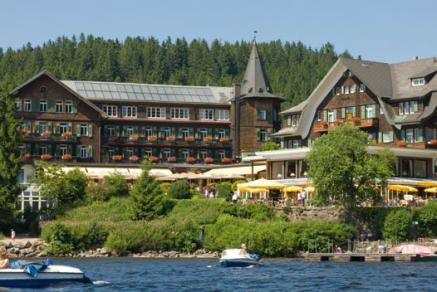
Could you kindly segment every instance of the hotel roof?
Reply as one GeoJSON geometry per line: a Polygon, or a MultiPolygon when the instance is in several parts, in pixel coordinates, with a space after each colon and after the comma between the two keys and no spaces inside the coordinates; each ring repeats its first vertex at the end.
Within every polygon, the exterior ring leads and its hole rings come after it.
{"type": "Polygon", "coordinates": [[[63,80],[61,82],[88,100],[97,101],[137,102],[175,103],[182,104],[226,104],[233,96],[233,87],[194,86],[172,85],[164,85],[133,83],[105,82],[93,81],[85,81],[63,80]]]}

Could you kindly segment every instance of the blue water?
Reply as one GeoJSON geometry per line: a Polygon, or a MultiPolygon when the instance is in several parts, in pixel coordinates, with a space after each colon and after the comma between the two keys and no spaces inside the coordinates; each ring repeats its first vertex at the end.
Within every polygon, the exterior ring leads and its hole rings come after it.
{"type": "Polygon", "coordinates": [[[120,258],[118,259],[56,259],[55,263],[79,267],[93,280],[95,284],[65,284],[47,288],[43,291],[194,291],[326,291],[337,291],[341,290],[352,291],[362,290],[383,291],[437,291],[437,263],[395,263],[391,262],[383,263],[307,263],[299,260],[283,259],[264,259],[265,266],[250,268],[226,268],[220,267],[217,260],[173,260],[167,259],[161,260],[120,258]]]}

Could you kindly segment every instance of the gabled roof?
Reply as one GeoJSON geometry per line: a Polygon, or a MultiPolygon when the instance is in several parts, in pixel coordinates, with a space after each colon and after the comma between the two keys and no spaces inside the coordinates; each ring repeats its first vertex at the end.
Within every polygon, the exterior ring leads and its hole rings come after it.
{"type": "Polygon", "coordinates": [[[56,83],[65,89],[76,97],[83,102],[99,113],[102,117],[106,118],[107,116],[105,112],[104,112],[94,104],[67,86],[56,78],[56,77],[46,70],[43,70],[17,87],[12,90],[11,94],[14,95],[18,94],[19,91],[34,81],[43,76],[46,76],[53,80],[56,83]]]}
{"type": "Polygon", "coordinates": [[[286,114],[297,113],[302,112],[306,105],[307,105],[308,101],[308,99],[303,101],[297,105],[293,107],[281,112],[281,114],[286,114]]]}
{"type": "Polygon", "coordinates": [[[400,128],[402,123],[415,123],[429,117],[436,112],[437,98],[437,78],[431,78],[426,85],[417,87],[411,86],[411,80],[414,76],[421,75],[426,71],[429,75],[434,73],[434,68],[437,68],[437,62],[435,58],[431,58],[411,61],[395,64],[390,64],[377,62],[339,58],[310,95],[305,102],[285,111],[280,114],[287,114],[297,112],[302,108],[302,113],[299,122],[298,127],[294,129],[282,130],[274,135],[282,136],[280,135],[300,136],[305,139],[309,135],[317,109],[343,75],[348,70],[351,72],[369,88],[376,96],[388,122],[394,126],[400,128]],[[428,96],[430,97],[429,103],[421,114],[404,117],[396,116],[391,107],[388,106],[386,102],[397,102],[406,98],[414,98],[428,96]]]}
{"type": "Polygon", "coordinates": [[[87,99],[94,101],[143,102],[171,103],[184,104],[209,104],[220,105],[227,104],[233,96],[233,87],[190,86],[130,83],[109,82],[89,81],[62,80],[64,84],[87,99]]]}
{"type": "Polygon", "coordinates": [[[272,94],[272,90],[268,79],[259,56],[258,49],[254,40],[249,59],[241,86],[241,90],[240,93],[242,97],[265,97],[270,98],[285,99],[283,98],[272,94]]]}

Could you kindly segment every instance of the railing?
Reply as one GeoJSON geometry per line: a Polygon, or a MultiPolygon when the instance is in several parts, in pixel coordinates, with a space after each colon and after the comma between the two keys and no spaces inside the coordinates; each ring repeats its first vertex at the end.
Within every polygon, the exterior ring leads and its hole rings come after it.
{"type": "Polygon", "coordinates": [[[347,123],[349,123],[361,128],[376,127],[379,125],[379,119],[375,118],[361,119],[357,117],[353,117],[349,119],[338,119],[333,122],[322,121],[318,121],[314,124],[313,131],[316,132],[323,132],[335,129],[338,126],[347,123]]]}
{"type": "Polygon", "coordinates": [[[164,138],[157,138],[149,139],[146,137],[140,137],[133,139],[130,137],[113,137],[103,136],[102,140],[103,144],[116,145],[125,145],[152,146],[156,146],[169,147],[173,146],[186,147],[219,147],[217,148],[231,147],[232,144],[230,139],[228,140],[218,139],[214,139],[210,141],[206,141],[199,139],[193,139],[192,141],[183,139],[174,139],[168,140],[164,138]]]}
{"type": "Polygon", "coordinates": [[[66,136],[64,137],[60,135],[51,135],[47,136],[35,135],[25,135],[27,136],[23,136],[23,140],[26,141],[45,142],[57,142],[74,143],[78,142],[78,137],[73,135],[74,136],[66,136]]]}

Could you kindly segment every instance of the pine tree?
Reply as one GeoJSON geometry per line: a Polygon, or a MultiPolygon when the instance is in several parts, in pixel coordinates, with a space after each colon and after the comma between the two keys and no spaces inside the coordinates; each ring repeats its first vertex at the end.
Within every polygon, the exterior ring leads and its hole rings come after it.
{"type": "Polygon", "coordinates": [[[132,199],[131,213],[132,219],[137,220],[151,220],[157,218],[165,213],[165,204],[164,200],[163,193],[159,184],[153,177],[149,176],[149,171],[151,167],[150,163],[146,159],[142,166],[142,173],[138,180],[135,183],[130,193],[131,201],[132,199]]]}
{"type": "Polygon", "coordinates": [[[19,124],[13,115],[14,109],[14,105],[9,94],[7,89],[0,91],[0,135],[1,139],[0,146],[0,227],[13,222],[14,216],[14,206],[19,190],[17,179],[21,165],[17,150],[20,143],[20,136],[18,130],[19,124]]]}

